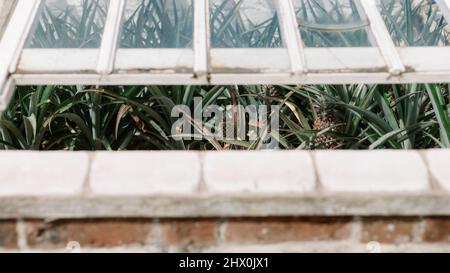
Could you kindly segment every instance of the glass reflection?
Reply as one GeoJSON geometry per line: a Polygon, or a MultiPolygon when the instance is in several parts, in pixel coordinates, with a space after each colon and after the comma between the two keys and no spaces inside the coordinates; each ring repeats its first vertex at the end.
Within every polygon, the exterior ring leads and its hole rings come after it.
{"type": "Polygon", "coordinates": [[[39,15],[35,29],[25,47],[32,48],[99,48],[101,43],[102,36],[106,18],[109,1],[103,0],[46,0],[44,5],[39,15]]]}

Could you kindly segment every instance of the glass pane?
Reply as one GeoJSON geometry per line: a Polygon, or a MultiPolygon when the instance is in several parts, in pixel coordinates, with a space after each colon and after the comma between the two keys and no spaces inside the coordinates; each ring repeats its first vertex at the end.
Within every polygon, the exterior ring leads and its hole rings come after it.
{"type": "Polygon", "coordinates": [[[281,37],[279,24],[277,16],[275,2],[272,0],[210,0],[210,22],[212,47],[219,48],[273,48],[282,47],[281,37]]]}
{"type": "Polygon", "coordinates": [[[41,12],[38,16],[38,20],[35,30],[27,44],[27,48],[98,48],[100,47],[107,11],[109,1],[105,0],[46,0],[41,12]]]}
{"type": "Polygon", "coordinates": [[[193,35],[193,9],[192,0],[173,0],[169,1],[165,0],[128,0],[127,3],[124,22],[122,28],[122,33],[120,45],[123,48],[187,48],[192,47],[193,35]]]}
{"type": "Polygon", "coordinates": [[[356,1],[350,0],[294,0],[294,5],[298,22],[299,31],[301,32],[302,38],[306,47],[358,47],[371,46],[369,34],[369,24],[364,14],[361,10],[356,1]]]}
{"type": "Polygon", "coordinates": [[[449,45],[449,31],[447,27],[447,23],[434,0],[379,0],[379,7],[388,29],[394,42],[398,46],[445,46],[449,45]]]}

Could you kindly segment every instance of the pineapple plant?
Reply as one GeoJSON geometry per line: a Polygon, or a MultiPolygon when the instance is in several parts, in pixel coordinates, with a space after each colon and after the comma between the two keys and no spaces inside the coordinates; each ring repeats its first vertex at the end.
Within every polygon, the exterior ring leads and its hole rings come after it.
{"type": "Polygon", "coordinates": [[[261,88],[262,94],[267,97],[274,97],[278,95],[277,89],[272,85],[262,85],[261,88]]]}
{"type": "Polygon", "coordinates": [[[342,133],[344,129],[341,118],[340,120],[337,110],[334,104],[327,98],[321,95],[316,102],[313,102],[313,114],[314,120],[313,125],[313,129],[317,134],[313,142],[313,147],[321,149],[337,149],[343,146],[344,142],[336,135],[342,133]]]}
{"type": "Polygon", "coordinates": [[[394,113],[398,112],[397,111],[397,106],[396,97],[394,91],[391,89],[389,89],[387,93],[387,97],[389,105],[394,113]]]}

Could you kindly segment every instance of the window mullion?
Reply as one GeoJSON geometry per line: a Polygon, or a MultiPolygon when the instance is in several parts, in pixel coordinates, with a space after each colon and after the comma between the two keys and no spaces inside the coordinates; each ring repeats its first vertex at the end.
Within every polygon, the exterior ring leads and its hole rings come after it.
{"type": "Polygon", "coordinates": [[[119,40],[121,29],[121,24],[125,8],[126,0],[111,0],[108,13],[104,31],[102,41],[97,69],[97,74],[109,74],[113,72],[114,67],[114,63],[116,56],[119,40]]]}
{"type": "Polygon", "coordinates": [[[280,22],[280,26],[282,33],[283,40],[288,51],[290,59],[292,71],[295,74],[301,74],[307,72],[306,63],[306,59],[304,53],[304,49],[301,37],[300,31],[298,30],[296,17],[294,7],[291,0],[277,0],[278,8],[278,15],[280,22]]]}
{"type": "Polygon", "coordinates": [[[0,94],[3,93],[3,89],[8,80],[8,76],[16,71],[17,64],[30,31],[31,31],[36,16],[41,6],[42,0],[19,0],[2,38],[0,42],[0,94]]]}
{"type": "Polygon", "coordinates": [[[199,79],[203,78],[206,84],[208,80],[209,46],[210,48],[209,37],[209,0],[194,0],[194,54],[194,72],[195,76],[199,79]]]}
{"type": "Polygon", "coordinates": [[[370,23],[370,27],[373,33],[375,39],[378,45],[378,47],[389,69],[389,72],[394,75],[398,75],[402,73],[406,70],[398,53],[394,43],[387,29],[383,19],[379,11],[375,0],[359,0],[365,12],[370,23]]]}

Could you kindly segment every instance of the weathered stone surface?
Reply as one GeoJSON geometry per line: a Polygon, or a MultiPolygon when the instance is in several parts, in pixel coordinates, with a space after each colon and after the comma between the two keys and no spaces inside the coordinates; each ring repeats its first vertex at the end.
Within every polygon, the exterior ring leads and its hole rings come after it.
{"type": "Polygon", "coordinates": [[[316,152],[316,165],[321,184],[326,191],[335,192],[345,192],[354,193],[363,192],[402,193],[421,192],[429,190],[429,179],[426,166],[418,152],[412,151],[348,151],[332,152],[324,151],[316,152]]]}
{"type": "Polygon", "coordinates": [[[212,153],[206,153],[204,157],[204,178],[206,185],[208,191],[216,193],[237,193],[241,192],[256,193],[300,193],[313,191],[315,188],[315,176],[313,163],[310,155],[306,152],[300,152],[234,152],[212,153]]]}
{"type": "Polygon", "coordinates": [[[426,156],[428,163],[429,168],[432,175],[443,189],[450,192],[450,151],[446,149],[444,150],[432,150],[426,152],[426,156]]]}
{"type": "Polygon", "coordinates": [[[281,195],[261,196],[245,195],[227,196],[205,195],[200,194],[191,196],[117,196],[105,197],[93,196],[82,198],[29,197],[25,198],[0,198],[0,219],[23,218],[42,218],[129,217],[182,217],[180,218],[225,216],[232,217],[301,216],[344,216],[348,215],[369,216],[373,215],[384,216],[404,216],[433,215],[450,216],[450,196],[437,194],[404,195],[354,194],[343,194],[281,195]]]}
{"type": "MultiPolygon", "coordinates": [[[[450,193],[432,189],[414,192],[407,178],[416,174],[423,166],[419,163],[415,152],[401,152],[402,156],[398,156],[396,152],[375,152],[376,161],[381,159],[379,153],[405,162],[401,164],[391,163],[407,175],[398,175],[392,167],[381,168],[382,174],[373,174],[379,180],[372,181],[373,165],[367,169],[369,176],[360,174],[355,159],[369,164],[375,160],[371,153],[351,152],[326,152],[324,160],[343,161],[354,168],[332,166],[328,168],[320,167],[322,182],[327,180],[326,171],[334,172],[337,186],[344,185],[347,192],[329,190],[325,185],[317,192],[313,180],[314,166],[308,167],[308,153],[298,152],[254,152],[242,157],[240,153],[208,153],[204,154],[195,152],[149,152],[91,153],[92,165],[89,169],[89,154],[61,152],[52,153],[14,152],[0,152],[0,169],[2,176],[0,191],[0,219],[25,218],[142,217],[255,217],[278,216],[343,216],[348,215],[369,216],[374,215],[385,216],[450,215],[450,193]],[[352,180],[356,187],[347,186],[344,176],[353,173],[360,178],[352,180]],[[244,159],[262,163],[249,172],[244,159]],[[310,181],[305,184],[315,188],[306,192],[302,181],[310,181]],[[269,173],[267,180],[262,179],[259,173],[269,173]],[[307,168],[307,174],[299,174],[302,169],[307,168]],[[367,190],[367,184],[377,192],[367,190]],[[386,191],[380,190],[385,186],[390,188],[386,191]],[[386,181],[395,185],[385,185],[386,181]],[[213,167],[206,166],[215,162],[213,167]],[[398,181],[391,178],[400,177],[398,181]],[[383,173],[391,173],[392,177],[383,173]]],[[[426,175],[421,170],[411,183],[418,190],[417,179],[424,188],[429,182],[423,182],[426,175]]],[[[321,158],[317,156],[316,163],[320,165],[321,158]]]]}
{"type": "Polygon", "coordinates": [[[200,177],[200,163],[198,153],[180,152],[127,152],[109,153],[105,153],[96,153],[91,167],[90,186],[93,194],[100,195],[117,195],[126,196],[134,195],[177,194],[190,195],[197,190],[200,177]]]}
{"type": "Polygon", "coordinates": [[[63,152],[16,152],[2,151],[0,154],[0,171],[1,175],[0,186],[0,197],[47,196],[45,197],[58,196],[74,196],[78,195],[82,192],[84,183],[87,177],[89,162],[88,154],[84,152],[75,152],[71,153],[63,152]]]}

